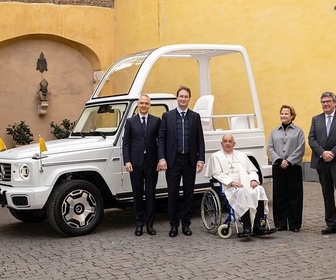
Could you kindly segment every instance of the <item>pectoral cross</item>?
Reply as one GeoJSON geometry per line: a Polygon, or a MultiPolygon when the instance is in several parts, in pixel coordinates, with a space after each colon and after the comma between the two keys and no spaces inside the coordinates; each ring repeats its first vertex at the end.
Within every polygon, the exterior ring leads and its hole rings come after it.
{"type": "Polygon", "coordinates": [[[232,157],[231,162],[228,157],[228,156],[224,151],[224,154],[227,160],[228,164],[230,164],[229,170],[230,169],[231,169],[231,173],[233,173],[233,169],[235,169],[235,167],[233,165],[234,157],[234,153],[232,153],[232,157]]]}

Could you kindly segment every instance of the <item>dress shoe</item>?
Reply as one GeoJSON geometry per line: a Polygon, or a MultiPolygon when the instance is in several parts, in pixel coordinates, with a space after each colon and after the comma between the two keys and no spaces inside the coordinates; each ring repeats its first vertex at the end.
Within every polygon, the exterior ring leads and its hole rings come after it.
{"type": "Polygon", "coordinates": [[[259,225],[255,225],[253,229],[253,233],[258,234],[256,235],[261,235],[265,233],[265,228],[259,225]]]}
{"type": "Polygon", "coordinates": [[[156,230],[152,227],[147,227],[147,233],[150,235],[156,235],[156,230]]]}
{"type": "Polygon", "coordinates": [[[137,226],[135,231],[135,235],[137,236],[141,236],[143,233],[143,227],[141,226],[137,226]]]}
{"type": "Polygon", "coordinates": [[[290,231],[298,233],[300,230],[299,228],[290,228],[290,231]]]}
{"type": "Polygon", "coordinates": [[[331,234],[336,233],[336,228],[332,226],[327,226],[326,228],[321,231],[322,235],[331,234]]]}
{"type": "Polygon", "coordinates": [[[183,234],[187,236],[191,236],[192,234],[192,232],[190,228],[188,227],[190,226],[183,226],[182,229],[183,234]]]}
{"type": "Polygon", "coordinates": [[[283,231],[287,230],[287,227],[283,226],[277,226],[275,227],[277,231],[283,231]]]}
{"type": "Polygon", "coordinates": [[[243,234],[246,235],[250,235],[251,233],[251,228],[249,227],[244,227],[243,230],[243,234]]]}
{"type": "Polygon", "coordinates": [[[169,236],[172,237],[176,237],[178,233],[178,227],[176,226],[172,226],[169,232],[169,236]]]}

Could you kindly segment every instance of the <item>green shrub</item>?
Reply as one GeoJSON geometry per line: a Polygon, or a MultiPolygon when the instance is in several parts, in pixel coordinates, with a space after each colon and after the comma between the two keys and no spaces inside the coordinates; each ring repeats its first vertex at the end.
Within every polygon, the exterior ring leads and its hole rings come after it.
{"type": "Polygon", "coordinates": [[[19,124],[15,123],[10,125],[6,128],[6,133],[11,136],[12,136],[13,141],[15,141],[17,145],[23,145],[30,144],[33,140],[34,142],[33,135],[32,133],[31,133],[29,125],[26,124],[25,121],[21,121],[19,124]]]}
{"type": "Polygon", "coordinates": [[[70,134],[76,123],[75,121],[73,122],[72,122],[68,119],[63,119],[61,123],[59,125],[52,121],[50,124],[51,129],[52,127],[51,134],[53,134],[56,139],[61,139],[68,138],[70,134]]]}

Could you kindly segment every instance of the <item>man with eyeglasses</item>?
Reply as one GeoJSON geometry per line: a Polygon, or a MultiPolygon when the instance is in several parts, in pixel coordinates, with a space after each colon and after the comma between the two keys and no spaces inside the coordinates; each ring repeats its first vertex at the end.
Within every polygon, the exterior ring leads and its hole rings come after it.
{"type": "Polygon", "coordinates": [[[334,93],[330,92],[323,92],[320,98],[323,111],[324,112],[313,117],[308,138],[310,146],[312,150],[311,163],[311,168],[316,169],[318,174],[320,183],[322,187],[322,192],[324,201],[325,213],[325,220],[327,227],[321,231],[322,235],[336,233],[336,211],[334,194],[336,183],[336,161],[335,157],[336,151],[336,121],[334,117],[335,115],[336,97],[334,93]]]}
{"type": "Polygon", "coordinates": [[[138,101],[138,109],[139,113],[130,118],[126,121],[122,147],[123,158],[126,171],[129,172],[132,188],[134,200],[134,214],[136,226],[135,235],[140,237],[143,233],[143,227],[146,222],[147,232],[150,235],[156,235],[156,231],[153,226],[155,215],[155,200],[156,186],[158,178],[158,173],[156,169],[158,158],[158,149],[157,142],[161,119],[149,113],[151,104],[149,95],[141,95],[138,101]],[[146,207],[144,207],[143,200],[144,193],[146,199],[145,203],[146,207]],[[143,213],[146,212],[146,220],[143,213]]]}

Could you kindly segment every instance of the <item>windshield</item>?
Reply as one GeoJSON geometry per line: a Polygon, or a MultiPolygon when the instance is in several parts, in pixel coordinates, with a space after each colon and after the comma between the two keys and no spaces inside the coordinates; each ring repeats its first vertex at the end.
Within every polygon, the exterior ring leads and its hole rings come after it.
{"type": "Polygon", "coordinates": [[[98,106],[94,106],[86,108],[83,112],[74,129],[72,133],[73,136],[78,135],[114,135],[117,131],[120,124],[123,116],[127,107],[127,103],[120,103],[116,104],[107,104],[98,106]]]}
{"type": "Polygon", "coordinates": [[[125,94],[129,93],[130,88],[137,73],[140,67],[145,59],[148,55],[149,51],[145,51],[140,53],[132,55],[116,62],[108,69],[96,88],[92,98],[96,98],[103,97],[125,94]]]}

